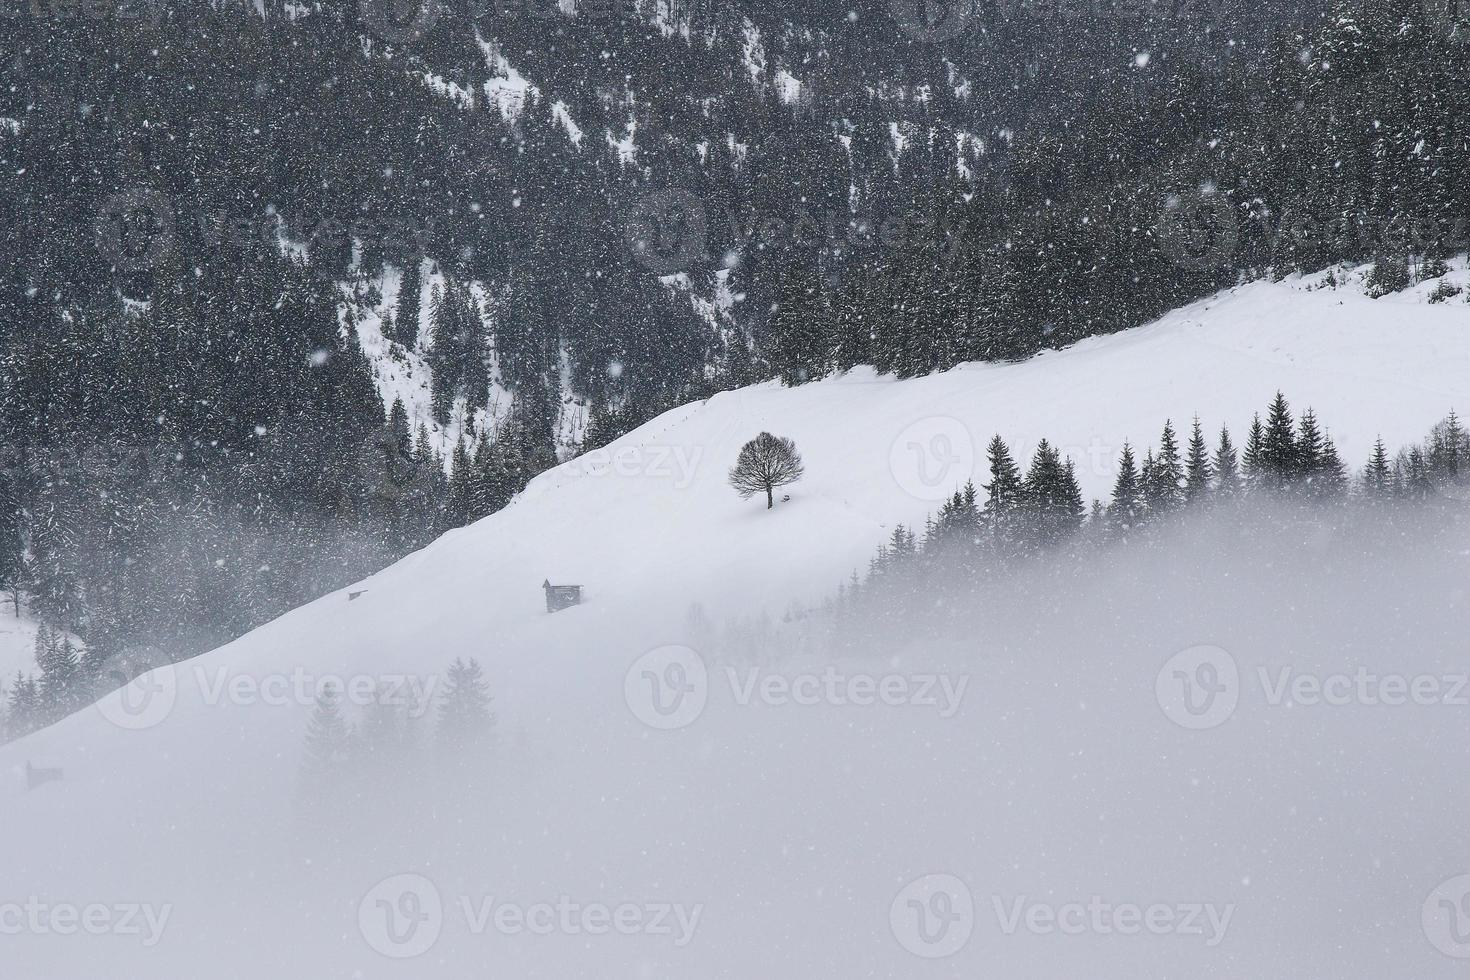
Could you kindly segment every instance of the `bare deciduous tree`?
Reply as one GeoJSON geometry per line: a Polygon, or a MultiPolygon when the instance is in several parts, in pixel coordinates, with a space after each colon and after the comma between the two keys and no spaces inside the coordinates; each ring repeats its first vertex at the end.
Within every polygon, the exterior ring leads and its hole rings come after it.
{"type": "Polygon", "coordinates": [[[803,463],[792,440],[763,432],[742,447],[736,464],[729,474],[730,485],[737,490],[742,498],[748,498],[763,491],[766,495],[769,510],[774,504],[773,492],[776,487],[794,483],[804,475],[803,463]]]}

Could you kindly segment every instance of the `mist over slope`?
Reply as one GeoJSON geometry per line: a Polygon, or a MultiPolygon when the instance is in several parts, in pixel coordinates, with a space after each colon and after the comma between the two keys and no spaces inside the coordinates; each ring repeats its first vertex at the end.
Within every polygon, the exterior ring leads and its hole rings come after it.
{"type": "Polygon", "coordinates": [[[1043,436],[1074,458],[1085,495],[1105,496],[1122,441],[1149,442],[1165,417],[1243,429],[1277,389],[1327,422],[1346,461],[1360,466],[1377,434],[1392,446],[1415,440],[1470,392],[1470,336],[1463,308],[1377,301],[1296,281],[1240,287],[1139,329],[1009,365],[969,365],[926,378],[898,382],[863,372],[795,388],[755,385],[666,413],[606,449],[542,474],[508,507],[381,572],[0,751],[3,905],[146,906],[158,930],[61,935],[54,919],[4,919],[6,959],[20,976],[462,976],[474,970],[527,976],[696,975],[1052,976],[1085,968],[1102,976],[1248,976],[1283,967],[1305,976],[1447,975],[1458,966],[1425,941],[1418,919],[1427,892],[1463,869],[1458,817],[1470,796],[1448,763],[1465,743],[1466,714],[1453,706],[1284,708],[1243,687],[1235,715],[1211,729],[1186,730],[1162,710],[1155,682],[1172,655],[1206,643],[1228,651],[1252,686],[1257,665],[1349,674],[1359,665],[1439,678],[1459,670],[1465,529],[1458,523],[1384,542],[1345,524],[1308,537],[1267,573],[1253,574],[1267,531],[1216,537],[1218,558],[1181,576],[1172,555],[1079,571],[1060,589],[1029,581],[957,635],[881,646],[835,664],[807,651],[763,661],[686,660],[714,624],[819,603],[900,521],[918,523],[972,474],[986,438],[1000,431],[1023,456],[1043,436]],[[299,776],[316,683],[365,679],[437,695],[453,658],[475,656],[485,667],[499,717],[494,745],[468,755],[434,742],[425,716],[418,751],[382,757],[337,787],[327,806],[304,807],[299,776]],[[734,496],[724,477],[742,443],[763,429],[795,439],[808,473],[772,511],[734,496]],[[1032,906],[1085,906],[1092,901],[1173,909],[1165,934],[1045,930],[1032,906]],[[892,683],[890,704],[784,703],[764,684],[831,673],[892,683]],[[953,878],[972,899],[971,933],[942,960],[944,929],[915,926],[911,910],[955,914],[953,878]],[[648,675],[702,686],[698,710],[644,693],[648,675]],[[585,586],[585,604],[549,617],[539,588],[544,580],[585,586]],[[64,769],[64,778],[26,791],[26,764],[64,769]]]}

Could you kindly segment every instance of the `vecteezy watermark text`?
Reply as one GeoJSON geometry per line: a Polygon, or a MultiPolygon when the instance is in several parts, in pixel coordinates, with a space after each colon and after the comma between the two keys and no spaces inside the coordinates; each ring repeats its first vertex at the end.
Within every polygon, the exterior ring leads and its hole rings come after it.
{"type": "Polygon", "coordinates": [[[1470,672],[1457,671],[1416,673],[1377,672],[1362,664],[1340,671],[1305,671],[1291,665],[1259,665],[1244,677],[1255,677],[1254,687],[1245,683],[1235,657],[1218,646],[1195,646],[1173,655],[1158,672],[1155,682],[1156,698],[1165,715],[1183,727],[1202,730],[1217,727],[1231,718],[1244,694],[1256,690],[1265,706],[1276,708],[1441,706],[1470,708],[1470,672]]]}
{"type": "Polygon", "coordinates": [[[151,948],[161,940],[173,910],[172,904],[155,905],[144,903],[91,903],[47,902],[34,895],[21,902],[0,902],[0,936],[37,935],[73,936],[80,933],[95,936],[111,935],[140,937],[143,947],[151,948]]]}
{"type": "Polygon", "coordinates": [[[692,484],[695,471],[704,455],[703,447],[648,445],[626,445],[618,448],[592,449],[566,464],[562,471],[577,477],[641,477],[670,482],[675,489],[686,489],[692,484]]]}
{"type": "Polygon", "coordinates": [[[441,677],[435,674],[386,673],[340,674],[311,672],[302,667],[280,672],[247,672],[224,666],[209,667],[196,663],[153,666],[140,672],[124,671],[117,678],[119,688],[98,702],[97,710],[116,726],[132,731],[155,727],[170,716],[178,700],[181,677],[191,677],[202,703],[207,706],[266,707],[313,706],[329,689],[347,705],[364,708],[374,706],[401,709],[408,718],[417,720],[430,710],[441,677]]]}
{"type": "MultiPolygon", "coordinates": [[[[1024,895],[991,894],[988,902],[1000,935],[1013,936],[1022,932],[1037,936],[1174,936],[1200,940],[1208,949],[1218,946],[1225,938],[1236,908],[1233,903],[1185,902],[1112,902],[1097,894],[1071,902],[1036,901],[1024,895]]],[[[899,944],[919,957],[934,959],[953,955],[966,945],[977,928],[981,912],[967,883],[951,874],[930,874],[914,879],[899,890],[890,904],[890,927],[899,944]]]]}
{"type": "MultiPolygon", "coordinates": [[[[869,673],[828,665],[818,670],[780,672],[759,667],[738,668],[726,665],[716,676],[725,679],[732,702],[741,707],[758,704],[776,708],[822,706],[841,708],[918,708],[936,711],[940,718],[949,719],[959,711],[969,683],[969,674],[906,672],[869,673]]],[[[686,727],[702,714],[710,696],[711,675],[702,657],[688,646],[672,645],[653,649],[633,662],[623,677],[626,704],[637,719],[650,726],[664,731],[686,727]]]]}
{"type": "Polygon", "coordinates": [[[369,890],[358,905],[358,928],[369,946],[384,956],[401,959],[422,955],[436,944],[452,912],[465,932],[478,937],[493,933],[504,936],[650,936],[667,938],[679,949],[692,942],[704,911],[704,905],[651,901],[581,901],[564,894],[548,900],[524,902],[487,894],[460,894],[447,908],[437,886],[422,874],[406,873],[385,878],[369,890]]]}

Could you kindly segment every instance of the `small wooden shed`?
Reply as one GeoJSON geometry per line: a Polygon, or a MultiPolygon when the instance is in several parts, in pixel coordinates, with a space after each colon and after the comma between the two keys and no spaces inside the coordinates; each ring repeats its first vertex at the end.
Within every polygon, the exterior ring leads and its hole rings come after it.
{"type": "Polygon", "coordinates": [[[582,600],[582,585],[552,585],[549,580],[543,582],[548,613],[553,613],[580,604],[582,600]]]}

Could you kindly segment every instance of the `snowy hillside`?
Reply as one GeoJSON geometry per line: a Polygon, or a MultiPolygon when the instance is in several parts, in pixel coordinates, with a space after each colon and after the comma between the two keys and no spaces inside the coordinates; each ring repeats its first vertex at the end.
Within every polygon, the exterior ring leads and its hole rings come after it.
{"type": "MultiPolygon", "coordinates": [[[[145,905],[138,931],[0,927],[0,974],[49,978],[240,977],[1065,976],[1253,976],[1266,969],[1306,977],[1450,976],[1458,965],[1423,941],[1419,901],[1469,855],[1438,852],[1469,801],[1446,758],[1337,796],[1300,794],[1289,726],[1191,738],[1156,710],[1152,678],[1170,653],[1216,636],[1168,636],[1114,672],[1068,671],[1065,649],[1026,664],[954,663],[955,651],[898,650],[860,666],[871,674],[936,675],[937,706],[739,706],[740,690],[711,659],[707,711],[675,731],[638,699],[642,675],[677,679],[690,662],[659,648],[700,642],[698,624],[818,604],[901,522],[921,524],[940,499],[982,470],[985,441],[1000,432],[1022,458],[1045,436],[1074,459],[1085,495],[1105,497],[1123,441],[1152,445],[1165,418],[1240,434],[1279,388],[1297,408],[1313,407],[1356,470],[1379,434],[1392,447],[1418,439],[1451,408],[1470,406],[1470,305],[1368,299],[1355,289],[1307,289],[1317,280],[1249,285],[1178,311],[1156,324],[1010,365],[972,365],[903,383],[864,372],[792,389],[766,383],[673,410],[597,453],[544,473],[505,511],[445,538],[347,591],[327,596],[203,657],[151,676],[152,700],[127,707],[119,696],[0,750],[0,904],[145,905]],[[303,829],[292,798],[312,699],[289,692],[327,677],[435,684],[459,655],[484,663],[499,715],[497,748],[480,762],[493,788],[470,813],[406,775],[375,782],[391,815],[363,831],[356,822],[372,801],[355,796],[322,825],[303,829]],[[1049,934],[1037,925],[1009,946],[996,940],[1015,902],[1084,902],[1099,894],[1113,903],[1195,905],[1201,935],[1049,934]],[[807,474],[773,510],[737,498],[724,481],[741,444],[764,429],[796,440],[807,474]],[[974,892],[977,939],[944,958],[897,923],[909,899],[939,915],[953,912],[928,885],[904,886],[930,873],[961,877],[974,892]],[[519,906],[640,907],[626,932],[584,919],[539,929],[481,915],[488,899],[519,906]],[[1256,854],[1228,834],[1268,809],[1291,830],[1256,854]],[[540,590],[543,580],[585,587],[586,604],[550,617],[540,590]],[[1360,870],[1314,887],[1314,830],[1332,840],[1334,866],[1360,870]],[[65,779],[26,791],[26,763],[64,769],[65,779]],[[382,913],[433,926],[407,947],[382,913]]],[[[1367,772],[1390,770],[1409,742],[1342,747],[1367,772]]],[[[1463,744],[1464,720],[1438,715],[1446,745],[1463,744]]],[[[1320,737],[1362,738],[1341,714],[1320,737]]],[[[826,667],[795,656],[777,665],[783,675],[826,667]]]]}
{"type": "MultiPolygon", "coordinates": [[[[24,602],[21,604],[20,615],[16,616],[7,594],[6,600],[0,608],[0,694],[9,693],[18,672],[33,676],[37,671],[36,653],[37,636],[42,628],[24,602]]],[[[80,654],[86,647],[77,636],[68,634],[67,639],[80,654]]]]}
{"type": "Polygon", "coordinates": [[[0,612],[0,690],[7,690],[17,671],[35,672],[35,649],[38,624],[28,615],[16,616],[8,601],[0,612]]]}

